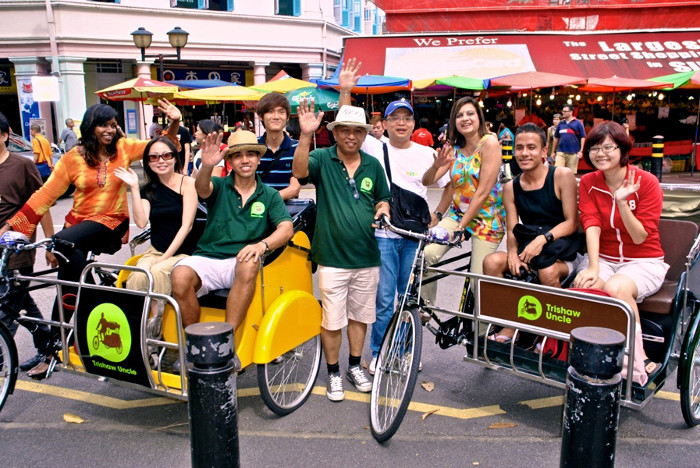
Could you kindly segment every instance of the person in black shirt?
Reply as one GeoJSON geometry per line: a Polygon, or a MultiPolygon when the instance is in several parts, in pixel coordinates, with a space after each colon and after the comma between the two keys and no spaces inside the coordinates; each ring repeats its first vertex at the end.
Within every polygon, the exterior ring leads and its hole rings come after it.
{"type": "Polygon", "coordinates": [[[179,172],[184,175],[189,175],[192,169],[191,164],[192,164],[191,151],[192,136],[187,128],[181,125],[178,130],[178,139],[181,145],[181,149],[178,155],[179,156],[180,166],[181,170],[179,172]]]}

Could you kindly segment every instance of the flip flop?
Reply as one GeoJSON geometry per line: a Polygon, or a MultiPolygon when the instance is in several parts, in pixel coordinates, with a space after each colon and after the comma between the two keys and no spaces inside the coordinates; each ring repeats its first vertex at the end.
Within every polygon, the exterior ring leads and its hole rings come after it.
{"type": "Polygon", "coordinates": [[[490,335],[488,338],[489,340],[504,344],[510,343],[512,341],[512,337],[504,335],[499,334],[497,335],[490,335]]]}
{"type": "Polygon", "coordinates": [[[645,370],[648,375],[652,374],[656,371],[659,366],[660,365],[656,363],[652,360],[648,358],[644,361],[645,366],[645,370]]]}

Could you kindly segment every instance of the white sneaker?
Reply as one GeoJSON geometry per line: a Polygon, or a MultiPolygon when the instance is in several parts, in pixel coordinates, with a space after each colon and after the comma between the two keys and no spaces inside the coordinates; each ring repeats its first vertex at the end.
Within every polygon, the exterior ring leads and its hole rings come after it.
{"type": "Polygon", "coordinates": [[[369,374],[373,376],[375,373],[377,361],[377,357],[373,357],[370,363],[368,370],[369,374]]]}
{"type": "Polygon", "coordinates": [[[340,401],[344,400],[344,394],[342,378],[339,372],[328,375],[327,392],[327,396],[329,400],[334,401],[340,401]]]}
{"type": "Polygon", "coordinates": [[[371,391],[372,387],[372,384],[366,376],[361,366],[357,365],[349,368],[346,374],[347,378],[352,382],[358,391],[367,393],[371,391]]]}

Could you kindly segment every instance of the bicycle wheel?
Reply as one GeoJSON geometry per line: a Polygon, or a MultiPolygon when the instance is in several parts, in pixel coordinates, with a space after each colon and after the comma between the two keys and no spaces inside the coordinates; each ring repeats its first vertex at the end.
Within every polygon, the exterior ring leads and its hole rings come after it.
{"type": "Polygon", "coordinates": [[[262,398],[266,405],[275,413],[279,415],[286,415],[294,411],[302,405],[310,395],[318,375],[321,359],[321,345],[320,334],[310,339],[271,362],[257,365],[258,383],[262,398]]]}
{"type": "Polygon", "coordinates": [[[377,358],[376,370],[371,394],[370,411],[371,432],[378,442],[384,442],[391,438],[398,429],[408,408],[415,386],[421,357],[422,337],[422,329],[417,307],[410,307],[402,310],[394,316],[385,336],[377,358]]]}
{"type": "Polygon", "coordinates": [[[1,411],[8,396],[14,389],[18,371],[18,357],[15,343],[11,334],[5,325],[0,322],[0,409],[1,411]]]}
{"type": "Polygon", "coordinates": [[[700,330],[696,317],[693,325],[689,330],[684,344],[682,358],[684,361],[679,368],[681,380],[680,392],[682,413],[685,421],[691,427],[697,426],[700,422],[700,330]]]}

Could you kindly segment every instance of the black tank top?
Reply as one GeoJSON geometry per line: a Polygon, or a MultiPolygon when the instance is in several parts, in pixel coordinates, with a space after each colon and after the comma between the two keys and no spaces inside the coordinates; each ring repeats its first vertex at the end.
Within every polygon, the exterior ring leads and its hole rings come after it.
{"type": "Polygon", "coordinates": [[[556,197],[554,177],[555,170],[555,166],[550,166],[543,187],[539,189],[526,191],[522,189],[520,182],[520,175],[513,180],[514,201],[522,224],[553,227],[565,220],[561,201],[556,197]]]}
{"type": "MultiPolygon", "coordinates": [[[[182,224],[183,199],[182,195],[161,184],[157,184],[155,190],[153,200],[149,200],[151,206],[149,218],[151,225],[151,244],[161,253],[165,252],[172,242],[182,224]]],[[[175,254],[184,254],[191,255],[196,245],[196,239],[192,229],[180,247],[175,254]]],[[[141,196],[145,197],[142,189],[141,196]]]]}

